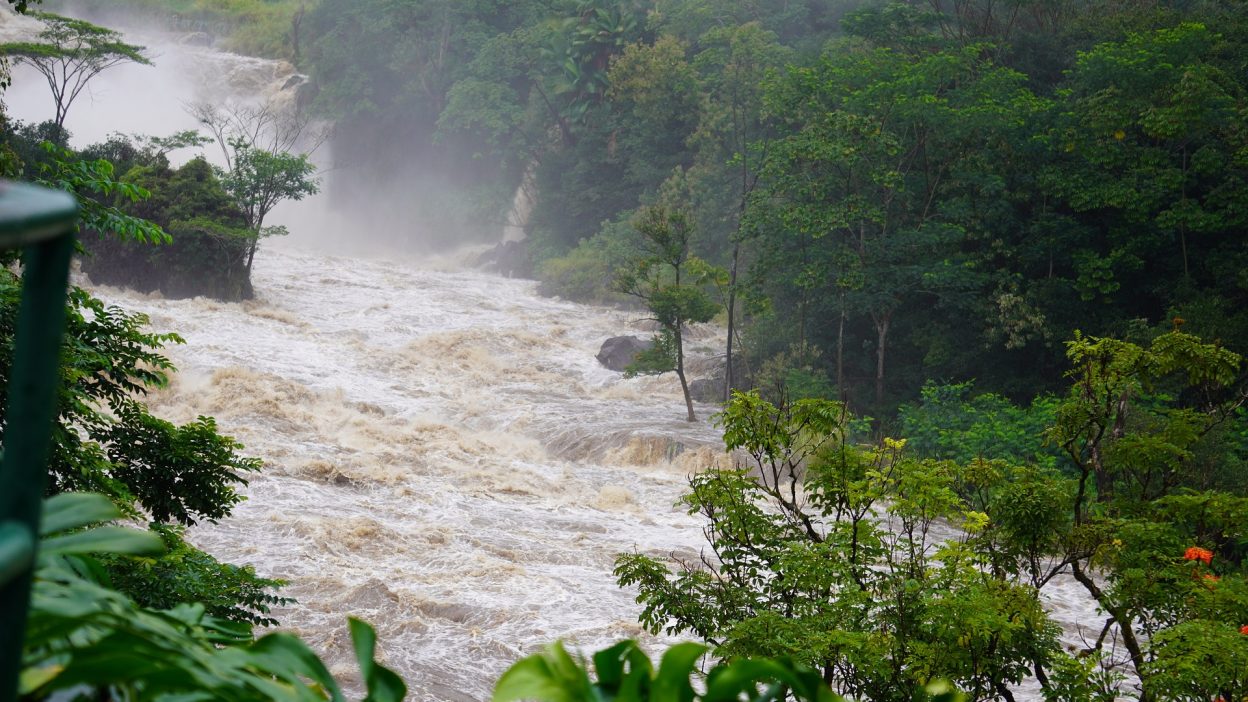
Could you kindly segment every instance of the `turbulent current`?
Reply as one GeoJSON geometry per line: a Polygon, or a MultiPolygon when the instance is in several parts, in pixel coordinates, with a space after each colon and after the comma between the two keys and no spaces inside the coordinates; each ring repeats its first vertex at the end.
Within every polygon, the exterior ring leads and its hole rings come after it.
{"type": "Polygon", "coordinates": [[[242,304],[158,299],[108,287],[98,291],[106,300],[150,316],[154,330],[179,332],[188,343],[168,349],[181,372],[149,401],[160,415],[178,422],[209,414],[267,464],[244,491],[251,498],[221,523],[193,528],[191,540],[225,561],[253,564],[261,575],[284,578],[299,604],[277,613],[285,625],[307,638],[341,674],[352,670],[345,616],[362,617],[378,626],[384,660],[406,678],[416,699],[483,699],[506,664],[561,636],[585,650],[640,633],[633,593],[616,588],[611,572],[614,554],[633,548],[656,555],[697,548],[702,539],[698,522],[673,506],[690,472],[715,460],[716,431],[705,422],[686,424],[675,378],[627,379],[600,366],[593,356],[604,337],[628,331],[636,315],[539,298],[531,283],[471,272],[428,270],[393,262],[333,258],[266,248],[256,259],[257,301],[242,304]]]}

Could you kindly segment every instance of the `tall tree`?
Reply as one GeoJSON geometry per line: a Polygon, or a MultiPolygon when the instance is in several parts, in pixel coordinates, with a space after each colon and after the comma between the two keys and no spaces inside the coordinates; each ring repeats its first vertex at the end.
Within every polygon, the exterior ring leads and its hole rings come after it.
{"type": "Polygon", "coordinates": [[[130,62],[151,65],[143,47],[126,43],[119,32],[95,25],[87,21],[46,13],[34,15],[44,22],[45,28],[39,33],[37,42],[13,42],[0,44],[0,54],[13,56],[18,63],[29,65],[43,75],[51,91],[55,105],[54,124],[62,129],[69,108],[89,82],[103,71],[121,64],[130,62]]]}
{"type": "Polygon", "coordinates": [[[247,226],[254,234],[248,249],[245,270],[249,278],[260,238],[287,233],[283,227],[266,227],[264,223],[266,217],[276,205],[285,200],[300,200],[319,191],[319,184],[314,175],[316,169],[305,155],[272,152],[250,146],[241,141],[236,140],[230,143],[233,150],[232,168],[221,175],[222,184],[242,211],[247,226]]]}
{"type": "Polygon", "coordinates": [[[768,92],[769,110],[784,117],[784,135],[773,144],[763,175],[767,190],[758,201],[757,217],[770,249],[781,254],[772,260],[796,287],[806,291],[799,306],[798,338],[805,339],[806,302],[812,295],[838,301],[842,314],[868,318],[874,331],[874,395],[877,406],[884,401],[887,353],[897,312],[922,300],[935,301],[969,285],[968,270],[957,260],[966,225],[954,207],[963,193],[984,187],[984,174],[998,159],[992,155],[1007,143],[1013,129],[1038,107],[1021,74],[991,64],[976,45],[915,57],[883,49],[870,49],[852,44],[829,50],[815,67],[794,69],[768,92]]]}
{"type": "Polygon", "coordinates": [[[641,254],[632,268],[624,270],[617,279],[618,289],[642,300],[659,326],[652,348],[639,354],[637,361],[627,371],[632,374],[659,374],[674,371],[679,378],[687,410],[687,422],[696,419],[684,366],[683,335],[688,324],[708,322],[719,309],[698,284],[696,272],[700,262],[689,253],[693,229],[687,212],[654,205],[643,210],[635,226],[641,237],[641,254]]]}
{"type": "Polygon", "coordinates": [[[755,21],[735,26],[714,28],[703,34],[698,42],[703,47],[693,62],[705,86],[698,127],[688,141],[696,151],[695,162],[688,175],[695,210],[704,231],[703,248],[717,261],[727,258],[728,276],[724,293],[727,321],[724,397],[726,402],[739,379],[735,377],[738,363],[733,351],[740,334],[738,321],[744,216],[748,202],[759,181],[760,170],[768,150],[770,131],[764,112],[763,97],[767,72],[783,65],[789,53],[778,43],[776,35],[755,21]],[[731,253],[722,253],[730,245],[731,253]]]}

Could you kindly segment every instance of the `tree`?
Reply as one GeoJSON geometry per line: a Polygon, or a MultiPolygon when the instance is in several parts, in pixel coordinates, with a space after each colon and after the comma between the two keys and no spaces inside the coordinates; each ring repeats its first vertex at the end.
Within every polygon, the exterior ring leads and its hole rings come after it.
{"type": "Polygon", "coordinates": [[[696,420],[684,366],[683,335],[687,324],[708,322],[719,309],[701,288],[695,270],[706,266],[690,254],[692,227],[688,214],[681,210],[671,210],[663,205],[644,209],[634,225],[641,236],[641,256],[634,261],[634,265],[620,273],[617,279],[618,289],[643,301],[659,328],[651,348],[641,353],[627,372],[634,374],[659,374],[675,371],[680,381],[687,410],[687,422],[696,420]]]}
{"type": "Polygon", "coordinates": [[[815,67],[793,69],[769,88],[766,98],[769,111],[782,121],[782,135],[772,143],[762,177],[764,184],[750,214],[761,235],[762,275],[774,266],[796,296],[798,339],[805,342],[811,309],[820,303],[834,315],[868,319],[874,332],[874,399],[878,406],[885,397],[887,352],[897,316],[911,305],[953,298],[976,282],[972,271],[962,264],[958,246],[968,233],[962,205],[996,181],[992,170],[1005,161],[993,154],[1006,151],[1017,128],[1041,105],[1024,86],[1025,76],[990,63],[977,45],[915,57],[850,43],[828,50],[815,67]]]}
{"type": "Polygon", "coordinates": [[[1248,395],[1235,389],[1242,357],[1176,329],[1141,345],[1115,339],[1078,336],[1068,344],[1070,391],[1059,407],[1049,437],[1067,456],[1076,473],[1065,498],[1054,503],[1063,513],[1050,548],[1059,556],[1055,569],[1069,565],[1070,572],[1107,615],[1104,629],[1092,648],[1100,656],[1107,640],[1120,639],[1127,658],[1111,662],[1134,672],[1141,681],[1140,699],[1242,699],[1248,692],[1241,662],[1248,654],[1248,637],[1223,637],[1248,622],[1248,593],[1242,537],[1248,527],[1248,495],[1237,439],[1223,428],[1248,399],[1248,395]],[[1238,666],[1238,674],[1225,670],[1219,663],[1238,666]]]}
{"type": "Polygon", "coordinates": [[[264,219],[277,204],[285,200],[300,200],[319,191],[319,182],[314,176],[316,169],[306,156],[267,151],[253,147],[240,140],[233,140],[230,145],[233,150],[232,169],[221,174],[222,184],[243,212],[246,225],[254,234],[247,251],[245,271],[249,278],[259,238],[287,233],[284,227],[265,227],[264,219]]]}
{"type": "Polygon", "coordinates": [[[637,552],[617,556],[615,573],[621,585],[637,587],[643,627],[654,633],[692,633],[712,644],[718,657],[786,656],[817,670],[836,692],[861,700],[912,700],[914,687],[941,678],[953,681],[973,700],[1013,699],[1007,685],[1020,683],[1032,662],[1065,659],[1036,591],[986,568],[987,559],[972,546],[989,519],[962,499],[957,488],[967,474],[950,462],[918,461],[907,455],[904,441],[888,439],[874,448],[857,449],[846,441],[848,415],[841,403],[811,398],[775,405],[750,392],[736,393],[719,418],[727,448],[746,457],[737,467],[716,466],[695,475],[682,501],[691,513],[703,516],[709,549],[698,559],[667,564],[637,552]],[[938,537],[934,528],[940,520],[956,520],[968,534],[951,540],[938,537]]]}
{"type": "Polygon", "coordinates": [[[39,42],[13,42],[0,45],[0,53],[15,57],[17,62],[29,65],[43,75],[52,93],[55,105],[54,123],[59,128],[63,128],[66,115],[72,104],[92,78],[108,69],[127,62],[152,65],[143,47],[124,42],[120,33],[82,20],[46,13],[35,14],[46,26],[38,35],[39,42]]]}
{"type": "Polygon", "coordinates": [[[281,109],[272,104],[267,103],[257,107],[234,105],[222,109],[204,103],[190,107],[191,114],[212,133],[222,151],[227,166],[218,175],[224,188],[244,215],[244,225],[254,234],[246,253],[245,274],[249,280],[259,239],[287,233],[284,227],[265,227],[264,220],[276,205],[285,200],[298,201],[319,191],[319,180],[315,177],[316,169],[306,153],[294,154],[289,151],[307,140],[311,140],[310,149],[314,151],[326,137],[326,133],[309,131],[310,121],[306,115],[281,109]]]}

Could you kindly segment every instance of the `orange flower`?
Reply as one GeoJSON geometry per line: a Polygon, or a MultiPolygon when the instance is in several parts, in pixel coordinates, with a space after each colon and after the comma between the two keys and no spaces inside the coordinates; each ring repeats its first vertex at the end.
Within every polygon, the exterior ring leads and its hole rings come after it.
{"type": "Polygon", "coordinates": [[[1190,561],[1201,561],[1208,565],[1210,564],[1214,554],[1211,550],[1193,546],[1188,548],[1184,554],[1184,559],[1190,561]]]}
{"type": "Polygon", "coordinates": [[[1248,625],[1244,625],[1240,627],[1240,633],[1243,635],[1248,635],[1248,625]]]}
{"type": "Polygon", "coordinates": [[[1204,580],[1210,582],[1216,582],[1220,580],[1220,577],[1213,574],[1205,574],[1203,577],[1204,580]]]}

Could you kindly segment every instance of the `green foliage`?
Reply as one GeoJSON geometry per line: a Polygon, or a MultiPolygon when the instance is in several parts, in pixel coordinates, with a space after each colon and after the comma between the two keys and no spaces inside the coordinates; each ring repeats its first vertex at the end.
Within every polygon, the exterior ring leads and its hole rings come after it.
{"type": "Polygon", "coordinates": [[[973,382],[955,384],[939,385],[930,382],[921,389],[919,403],[902,405],[899,409],[900,433],[908,438],[909,445],[919,456],[954,461],[965,464],[977,459],[999,459],[1015,465],[1032,463],[1050,467],[1057,465],[1057,453],[1045,444],[1044,433],[1054,420],[1057,400],[1051,397],[1039,396],[1026,408],[1018,407],[999,395],[989,393],[972,396],[973,382]]]}
{"type": "Polygon", "coordinates": [[[697,665],[708,650],[705,646],[692,643],[677,644],[664,652],[657,669],[634,641],[624,641],[594,654],[592,675],[587,664],[573,659],[559,642],[514,664],[499,680],[492,698],[494,702],[513,702],[517,700],[534,700],[546,702],[585,702],[609,700],[692,702],[765,701],[791,699],[807,702],[833,702],[839,698],[831,693],[815,671],[787,660],[742,660],[716,664],[702,675],[697,665]],[[700,691],[694,686],[698,680],[705,680],[705,691],[700,691]]]}
{"type": "Polygon", "coordinates": [[[642,352],[627,370],[627,374],[659,374],[674,371],[679,377],[685,397],[688,421],[694,421],[695,417],[684,369],[683,333],[687,324],[709,322],[720,309],[702,288],[701,281],[691,275],[698,270],[697,259],[690,256],[692,226],[687,212],[656,206],[642,210],[635,225],[641,238],[639,255],[625,268],[617,273],[616,284],[618,290],[641,300],[646,306],[659,328],[651,348],[642,352]]]}
{"type": "MultiPolygon", "coordinates": [[[[252,642],[249,625],[214,618],[200,604],[181,604],[165,610],[143,607],[98,579],[99,566],[91,554],[119,555],[158,552],[162,543],[153,534],[127,528],[89,526],[122,516],[104,497],[87,494],[58,495],[45,503],[43,527],[44,534],[26,634],[19,693],[36,700],[57,694],[95,694],[140,699],[203,698],[230,700],[345,700],[339,684],[308,646],[290,634],[275,632],[252,642]]],[[[374,662],[374,631],[364,623],[350,619],[351,636],[370,701],[389,702],[401,700],[406,689],[397,675],[374,662]]]]}
{"type": "Polygon", "coordinates": [[[186,543],[182,526],[152,525],[152,531],[162,538],[165,550],[158,558],[99,558],[107,570],[109,583],[116,589],[127,594],[141,606],[150,609],[171,609],[182,603],[194,602],[203,606],[207,615],[215,618],[264,626],[274,626],[279,623],[271,615],[271,608],[292,604],[293,600],[272,594],[284,585],[284,581],[258,576],[252,567],[222,563],[212,556],[186,543]]]}
{"type": "Polygon", "coordinates": [[[306,155],[268,151],[241,140],[234,140],[229,143],[232,155],[230,168],[218,174],[224,189],[233,199],[242,212],[246,226],[256,232],[264,232],[264,219],[276,204],[285,200],[297,201],[319,192],[319,183],[314,176],[316,169],[306,155]]]}
{"type": "Polygon", "coordinates": [[[649,631],[691,632],[713,644],[719,656],[787,656],[815,669],[837,691],[857,699],[910,700],[914,687],[942,677],[954,681],[974,699],[995,699],[1004,685],[1022,680],[1036,663],[1062,657],[1055,633],[1035,591],[991,572],[972,543],[987,519],[957,493],[965,474],[957,465],[907,458],[903,441],[889,440],[874,450],[854,449],[843,439],[847,416],[842,405],[824,400],[804,400],[778,407],[751,393],[737,393],[720,417],[727,446],[749,455],[749,464],[740,468],[712,468],[694,476],[683,504],[706,519],[710,552],[698,563],[678,563],[675,572],[649,556],[625,553],[617,559],[616,574],[622,584],[638,587],[644,625],[649,631]],[[971,536],[944,542],[931,534],[932,525],[948,518],[965,524],[971,536]]]}
{"type": "Polygon", "coordinates": [[[316,168],[309,160],[307,155],[267,150],[236,134],[227,141],[230,154],[229,167],[216,173],[223,189],[231,198],[242,215],[243,225],[252,233],[246,242],[245,279],[249,281],[255,254],[261,238],[288,233],[284,227],[265,227],[264,220],[276,205],[287,200],[298,201],[319,191],[319,181],[315,176],[316,168]]]}
{"type": "Polygon", "coordinates": [[[233,486],[246,483],[240,472],[259,470],[259,459],[240,459],[236,453],[243,445],[218,434],[213,418],[202,417],[181,427],[151,416],[140,404],[129,403],[116,406],[117,418],[100,437],[112,464],[111,477],[125,484],[133,496],[156,522],[194,524],[197,517],[212,522],[229,513],[234,505],[242,501],[233,486]]]}
{"type": "Polygon", "coordinates": [[[641,553],[618,557],[615,572],[621,584],[638,587],[643,624],[649,631],[691,632],[714,645],[718,656],[784,655],[818,668],[838,692],[865,699],[905,699],[907,686],[932,678],[951,678],[975,700],[1006,697],[1005,687],[1036,674],[1047,699],[1110,700],[1122,694],[1124,665],[1141,681],[1144,699],[1235,699],[1243,694],[1242,662],[1248,638],[1237,632],[1248,622],[1247,497],[1243,480],[1209,482],[1240,449],[1235,431],[1214,431],[1235,418],[1245,396],[1231,389],[1241,363],[1238,355],[1177,331],[1159,335],[1145,346],[1114,339],[1077,336],[1068,346],[1071,387],[1067,395],[1020,411],[996,396],[966,401],[969,385],[927,388],[925,405],[902,413],[932,454],[965,456],[965,462],[910,458],[906,441],[889,439],[869,450],[846,443],[847,413],[837,403],[808,399],[775,406],[754,393],[736,394],[720,417],[726,447],[749,460],[735,468],[714,467],[692,477],[683,504],[705,518],[709,552],[698,562],[676,562],[676,569],[641,553]],[[1075,658],[1062,650],[1042,604],[1042,593],[1069,574],[1106,613],[1105,631],[1075,658]],[[1051,452],[1021,438],[1017,427],[1045,421],[1045,435],[1065,457],[1056,470],[1051,452]],[[937,538],[932,528],[941,520],[962,528],[953,538],[937,538]],[[1111,650],[1114,640],[1126,650],[1126,657],[1111,650]],[[951,429],[935,432],[944,417],[951,429]]]}
{"type": "Polygon", "coordinates": [[[539,290],[542,294],[602,304],[623,304],[631,301],[615,288],[614,273],[636,257],[636,230],[628,223],[606,223],[601,233],[583,241],[565,255],[545,259],[539,266],[539,290]]]}
{"type": "Polygon", "coordinates": [[[151,193],[138,185],[114,178],[114,165],[105,159],[83,160],[67,149],[46,141],[42,146],[51,156],[50,162],[42,165],[38,182],[46,186],[67,191],[75,195],[79,205],[79,227],[113,235],[125,240],[151,244],[168,242],[172,239],[160,226],[142,218],[132,216],[112,202],[133,203],[149,198],[151,193]]]}

